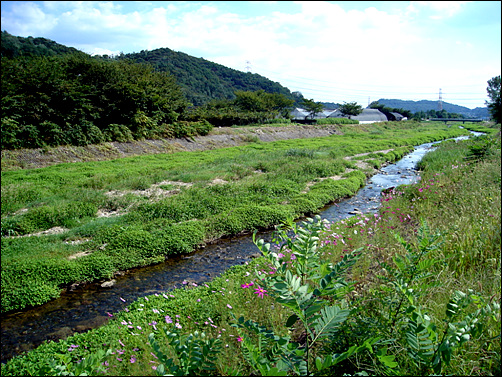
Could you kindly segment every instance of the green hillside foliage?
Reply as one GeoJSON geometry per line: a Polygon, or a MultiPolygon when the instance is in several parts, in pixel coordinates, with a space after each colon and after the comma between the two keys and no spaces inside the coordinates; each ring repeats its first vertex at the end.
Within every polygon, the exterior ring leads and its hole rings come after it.
{"type": "Polygon", "coordinates": [[[176,79],[188,100],[195,106],[203,105],[215,99],[235,99],[234,91],[252,91],[263,90],[268,93],[275,93],[284,95],[287,99],[296,100],[289,89],[258,74],[247,72],[243,72],[200,58],[193,57],[184,53],[171,50],[167,48],[161,48],[151,51],[144,51],[121,55],[116,59],[130,59],[137,62],[150,64],[158,71],[171,73],[176,79]]]}
{"type": "Polygon", "coordinates": [[[67,53],[75,53],[79,51],[74,48],[65,46],[45,38],[34,38],[30,36],[26,38],[14,36],[5,31],[1,31],[1,57],[13,58],[21,56],[52,56],[67,53]]]}
{"type": "Polygon", "coordinates": [[[76,145],[84,145],[110,141],[123,141],[160,136],[174,136],[173,125],[187,108],[188,104],[174,78],[167,73],[157,72],[149,65],[134,63],[128,60],[110,61],[91,57],[86,54],[78,52],[64,55],[8,58],[2,57],[1,67],[2,109],[2,149],[32,148],[67,144],[76,145]]]}
{"type": "Polygon", "coordinates": [[[300,92],[292,93],[286,88],[259,75],[237,71],[209,61],[165,48],[118,56],[93,56],[44,38],[25,38],[13,36],[4,30],[2,34],[2,121],[1,149],[37,148],[62,145],[85,145],[105,142],[206,135],[213,126],[229,126],[262,123],[278,118],[287,118],[291,107],[304,99],[300,92]]]}

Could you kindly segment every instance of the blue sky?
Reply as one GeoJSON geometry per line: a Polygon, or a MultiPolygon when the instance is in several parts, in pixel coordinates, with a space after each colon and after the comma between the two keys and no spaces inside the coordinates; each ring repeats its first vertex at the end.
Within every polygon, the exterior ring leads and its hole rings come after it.
{"type": "Polygon", "coordinates": [[[440,87],[444,101],[472,108],[485,106],[487,81],[501,72],[501,1],[304,1],[117,1],[105,2],[83,1],[1,1],[1,29],[17,36],[44,37],[91,54],[112,54],[136,52],[164,47],[208,60],[239,70],[257,73],[317,101],[344,103],[355,101],[365,107],[369,102],[382,98],[394,98],[406,100],[438,100],[440,87]]]}

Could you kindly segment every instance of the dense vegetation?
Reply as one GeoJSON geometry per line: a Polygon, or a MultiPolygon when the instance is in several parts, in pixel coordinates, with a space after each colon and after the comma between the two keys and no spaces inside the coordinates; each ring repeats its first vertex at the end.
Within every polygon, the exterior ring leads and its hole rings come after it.
{"type": "MultiPolygon", "coordinates": [[[[75,53],[45,57],[22,57],[14,59],[2,59],[2,149],[31,148],[68,144],[75,145],[97,144],[108,141],[126,141],[134,139],[175,136],[180,126],[177,121],[188,105],[173,77],[165,73],[155,72],[152,67],[126,61],[107,61],[94,58],[82,53],[75,53]]],[[[203,134],[210,130],[210,124],[195,125],[200,128],[203,134]]]]}
{"type": "Polygon", "coordinates": [[[2,35],[2,136],[1,149],[33,148],[68,144],[80,146],[110,141],[123,141],[205,135],[214,126],[229,126],[262,123],[278,117],[288,117],[288,109],[303,99],[300,93],[293,94],[286,88],[259,75],[241,72],[210,62],[166,49],[116,56],[90,56],[73,48],[69,48],[44,38],[16,38],[3,30],[2,35]]]}
{"type": "MultiPolygon", "coordinates": [[[[332,224],[310,221],[295,230],[296,237],[280,230],[271,247],[257,240],[257,245],[264,255],[248,265],[235,267],[210,283],[198,286],[194,284],[162,295],[153,295],[129,304],[124,312],[114,313],[108,325],[58,342],[50,342],[23,356],[17,357],[2,366],[2,375],[52,375],[89,373],[93,375],[285,375],[336,375],[340,374],[385,375],[501,375],[500,320],[501,172],[500,135],[482,127],[468,125],[491,135],[460,142],[445,142],[420,162],[421,180],[416,184],[398,187],[384,195],[378,214],[365,214],[332,224]]],[[[386,124],[345,128],[345,136],[311,140],[258,145],[261,149],[239,148],[239,153],[252,157],[263,152],[261,168],[275,176],[273,180],[263,182],[262,189],[284,182],[271,166],[276,162],[293,155],[295,167],[287,172],[290,182],[305,175],[307,166],[320,166],[326,154],[342,156],[380,148],[418,140],[411,136],[419,134],[424,142],[432,129],[409,121],[398,125],[386,124]]],[[[64,177],[62,170],[52,168],[9,175],[9,184],[35,183],[44,177],[64,177]]],[[[211,154],[192,154],[201,164],[224,169],[198,173],[208,179],[233,170],[224,168],[228,149],[211,158],[211,154]]],[[[327,192],[329,180],[319,180],[306,195],[292,195],[304,203],[327,192]]],[[[251,207],[250,217],[261,218],[270,214],[270,204],[262,197],[263,204],[251,207]]],[[[236,189],[247,180],[243,179],[219,187],[217,191],[236,189]]],[[[134,228],[135,239],[144,240],[146,233],[134,228]]],[[[436,124],[435,129],[445,135],[452,130],[436,124]]],[[[108,163],[100,169],[101,178],[112,177],[104,169],[108,163]]],[[[6,257],[2,250],[2,268],[6,257]]],[[[108,236],[118,229],[113,227],[108,236]]]]}
{"type": "Polygon", "coordinates": [[[297,102],[289,89],[258,74],[240,71],[200,58],[193,57],[184,53],[171,50],[167,48],[161,48],[150,51],[143,51],[136,53],[131,53],[118,56],[114,59],[130,59],[135,62],[151,64],[157,71],[168,72],[174,76],[181,87],[187,99],[195,106],[204,105],[213,100],[234,100],[236,91],[254,91],[263,90],[268,93],[282,94],[286,98],[297,102]]]}
{"type": "Polygon", "coordinates": [[[41,304],[58,296],[62,288],[77,281],[91,281],[112,276],[117,271],[159,262],[167,255],[189,252],[205,242],[244,231],[273,226],[290,217],[295,218],[314,212],[329,202],[355,193],[365,180],[365,171],[345,172],[346,168],[355,169],[355,163],[342,157],[392,148],[392,152],[374,156],[371,163],[374,167],[399,158],[414,145],[466,134],[466,130],[434,124],[426,125],[411,122],[401,124],[385,123],[365,127],[356,125],[340,126],[345,135],[303,140],[288,140],[208,151],[141,156],[110,161],[64,164],[33,170],[2,171],[1,219],[2,245],[2,287],[1,308],[3,312],[41,304]],[[55,226],[67,229],[64,233],[45,237],[14,237],[47,230],[55,226]],[[145,193],[154,183],[161,189],[160,196],[145,193]],[[120,211],[124,216],[98,217],[100,212],[120,211]],[[84,251],[93,253],[85,257],[69,260],[68,256],[84,251]],[[92,241],[69,246],[65,241],[78,241],[84,239],[92,241]],[[331,181],[325,178],[341,174],[345,179],[331,181]],[[225,180],[225,185],[211,184],[216,179],[225,180]],[[303,192],[310,181],[314,183],[308,192],[303,192]]]}

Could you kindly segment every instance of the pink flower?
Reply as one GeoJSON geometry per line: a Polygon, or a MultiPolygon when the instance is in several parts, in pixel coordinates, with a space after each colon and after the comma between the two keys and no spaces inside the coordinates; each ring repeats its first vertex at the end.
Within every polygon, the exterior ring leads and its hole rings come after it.
{"type": "Polygon", "coordinates": [[[241,285],[241,288],[248,288],[254,285],[254,283],[252,282],[249,283],[241,285]]]}
{"type": "Polygon", "coordinates": [[[136,362],[136,358],[134,354],[130,359],[130,363],[135,363],[136,362]]]}
{"type": "Polygon", "coordinates": [[[124,302],[126,302],[126,300],[121,297],[120,296],[120,300],[124,302]]]}
{"type": "Polygon", "coordinates": [[[239,336],[237,339],[238,342],[242,342],[243,340],[243,338],[239,336]]]}
{"type": "Polygon", "coordinates": [[[166,315],[165,318],[166,323],[172,323],[172,318],[171,320],[170,316],[166,315]]]}
{"type": "Polygon", "coordinates": [[[255,292],[254,293],[258,295],[258,297],[262,298],[265,296],[263,295],[268,295],[266,290],[258,286],[258,288],[255,288],[255,292]]]}
{"type": "Polygon", "coordinates": [[[227,306],[229,309],[233,309],[231,305],[229,304],[227,304],[227,306]]]}

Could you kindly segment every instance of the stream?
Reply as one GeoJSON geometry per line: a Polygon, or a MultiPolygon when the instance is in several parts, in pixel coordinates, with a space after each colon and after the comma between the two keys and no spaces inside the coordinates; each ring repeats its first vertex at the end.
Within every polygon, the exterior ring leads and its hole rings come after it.
{"type": "MultiPolygon", "coordinates": [[[[109,318],[108,314],[123,310],[127,305],[141,297],[167,291],[181,286],[184,280],[198,284],[209,281],[234,265],[242,264],[259,255],[259,251],[252,241],[252,237],[248,235],[223,240],[187,255],[173,257],[160,264],[130,270],[122,275],[114,277],[115,283],[110,287],[102,287],[100,283],[89,284],[64,293],[59,298],[41,306],[1,316],[1,362],[4,363],[13,357],[35,348],[45,341],[63,339],[77,332],[84,332],[105,324],[109,318]]],[[[383,167],[352,197],[330,205],[320,210],[321,217],[334,222],[353,216],[359,212],[365,213],[378,211],[382,190],[404,184],[412,184],[420,178],[415,166],[426,153],[434,148],[435,142],[423,144],[394,164],[383,167]]],[[[267,239],[272,232],[258,233],[259,238],[267,239]]],[[[465,139],[469,137],[460,137],[455,140],[465,139]]],[[[472,133],[476,136],[481,133],[472,133]]]]}

